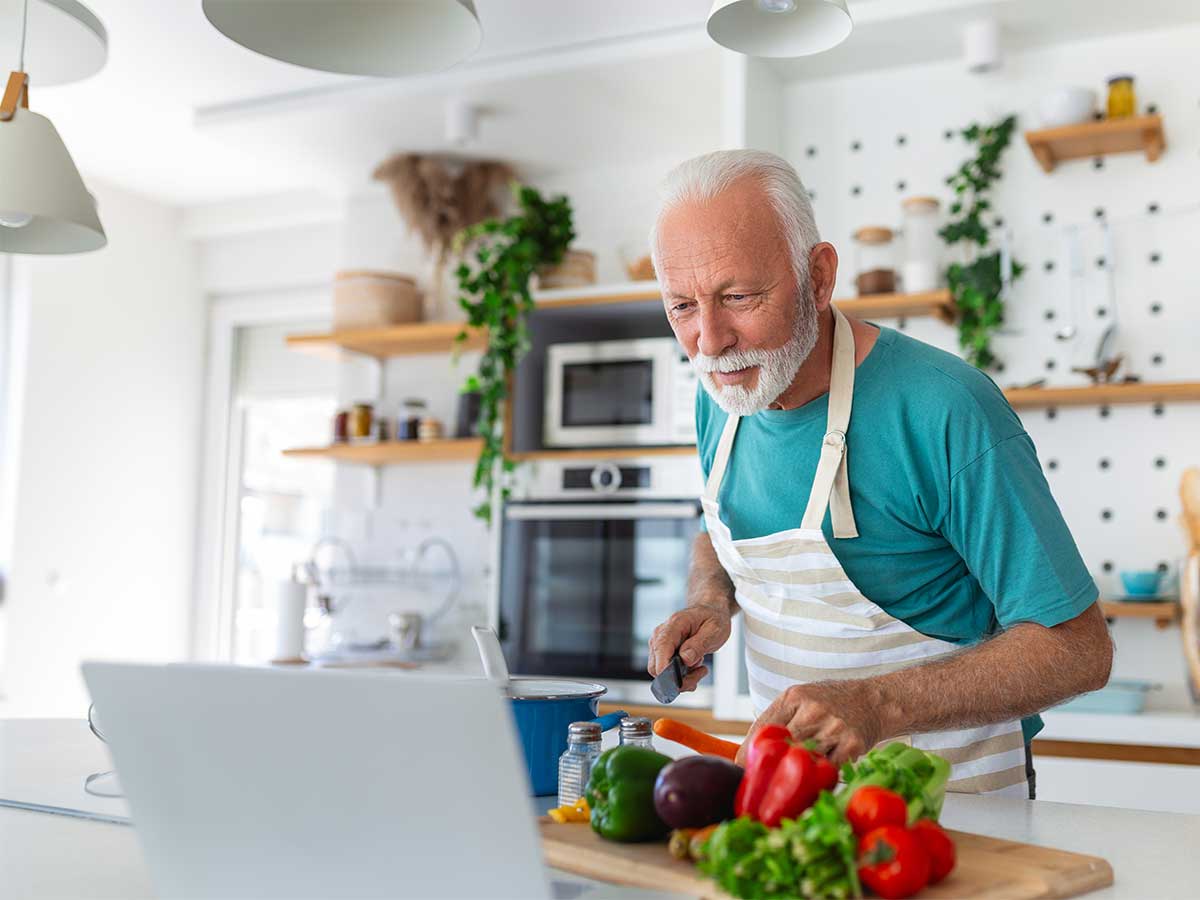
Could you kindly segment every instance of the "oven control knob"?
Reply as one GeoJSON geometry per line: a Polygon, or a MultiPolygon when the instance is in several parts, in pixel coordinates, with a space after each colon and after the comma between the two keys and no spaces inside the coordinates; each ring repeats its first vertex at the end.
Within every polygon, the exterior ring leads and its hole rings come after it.
{"type": "Polygon", "coordinates": [[[591,483],[594,490],[600,493],[615,493],[621,485],[621,474],[619,469],[611,463],[601,463],[592,470],[591,477],[591,483]]]}

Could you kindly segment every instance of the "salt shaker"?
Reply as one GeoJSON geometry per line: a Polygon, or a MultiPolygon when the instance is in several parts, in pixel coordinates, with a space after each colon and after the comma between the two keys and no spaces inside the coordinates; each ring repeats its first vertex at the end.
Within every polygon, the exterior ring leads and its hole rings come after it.
{"type": "Polygon", "coordinates": [[[600,723],[587,721],[569,724],[568,733],[568,748],[560,757],[558,771],[558,806],[574,805],[584,795],[593,765],[601,753],[601,732],[600,723]]]}
{"type": "Polygon", "coordinates": [[[637,746],[653,750],[652,727],[650,719],[642,717],[626,717],[620,721],[619,741],[620,745],[637,746]]]}

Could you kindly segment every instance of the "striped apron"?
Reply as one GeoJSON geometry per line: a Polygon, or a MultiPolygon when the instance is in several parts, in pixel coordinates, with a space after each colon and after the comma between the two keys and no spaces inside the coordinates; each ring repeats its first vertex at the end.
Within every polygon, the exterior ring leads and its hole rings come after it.
{"type": "MultiPolygon", "coordinates": [[[[719,443],[702,500],[708,532],[717,557],[735,585],[735,597],[743,613],[746,663],[755,714],[760,715],[782,690],[797,683],[870,677],[941,657],[961,648],[922,634],[863,596],[846,575],[824,537],[821,527],[827,508],[837,540],[858,537],[850,501],[846,447],[853,395],[855,356],[853,332],[843,314],[835,308],[834,348],[827,427],[808,503],[799,528],[749,539],[733,540],[729,528],[721,521],[718,497],[740,419],[730,414],[719,443]]],[[[950,791],[1027,796],[1025,745],[1019,719],[987,726],[915,735],[902,740],[945,757],[952,765],[950,791]]]]}

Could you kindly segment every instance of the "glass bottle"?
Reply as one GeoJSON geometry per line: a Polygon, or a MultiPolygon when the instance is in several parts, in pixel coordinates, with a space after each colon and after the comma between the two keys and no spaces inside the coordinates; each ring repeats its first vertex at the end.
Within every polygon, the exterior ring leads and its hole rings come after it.
{"type": "Polygon", "coordinates": [[[940,204],[937,198],[920,196],[907,198],[902,204],[904,220],[902,232],[903,242],[903,257],[900,288],[906,293],[921,293],[933,291],[942,286],[941,248],[942,242],[939,236],[939,212],[940,204]]]}
{"type": "Polygon", "coordinates": [[[397,419],[395,434],[395,440],[417,440],[420,422],[426,415],[426,404],[424,400],[416,398],[409,398],[404,400],[397,419]]]}
{"type": "Polygon", "coordinates": [[[572,805],[584,795],[593,765],[601,754],[601,728],[599,722],[573,722],[568,729],[568,749],[560,756],[558,768],[558,806],[572,805]]]}
{"type": "Polygon", "coordinates": [[[647,749],[653,749],[653,734],[651,722],[648,718],[640,717],[626,717],[621,720],[619,728],[619,745],[639,746],[647,749]]]}

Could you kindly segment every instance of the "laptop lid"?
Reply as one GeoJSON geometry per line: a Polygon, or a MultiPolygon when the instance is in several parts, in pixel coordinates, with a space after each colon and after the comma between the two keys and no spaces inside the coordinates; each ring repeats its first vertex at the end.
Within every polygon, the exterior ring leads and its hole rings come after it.
{"type": "Polygon", "coordinates": [[[135,826],[157,891],[165,897],[521,897],[546,897],[548,889],[527,781],[508,705],[490,682],[405,673],[292,670],[211,665],[149,665],[88,662],[81,666],[130,805],[135,826]]]}

